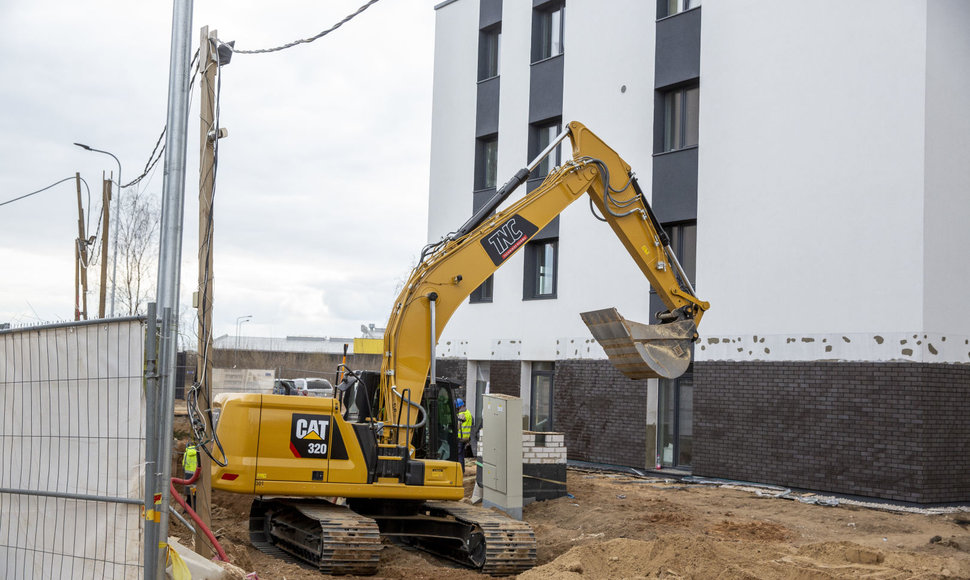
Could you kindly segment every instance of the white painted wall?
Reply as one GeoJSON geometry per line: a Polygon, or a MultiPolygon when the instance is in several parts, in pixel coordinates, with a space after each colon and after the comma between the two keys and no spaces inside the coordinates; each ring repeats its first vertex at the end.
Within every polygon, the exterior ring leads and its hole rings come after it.
{"type": "Polygon", "coordinates": [[[474,137],[477,94],[476,83],[477,77],[479,0],[461,0],[435,10],[436,15],[432,104],[432,127],[428,223],[428,240],[434,241],[463,224],[471,214],[475,147],[474,137]]]}
{"type": "Polygon", "coordinates": [[[701,331],[703,336],[798,334],[908,331],[922,329],[922,253],[926,3],[903,0],[885,0],[834,4],[808,1],[772,3],[738,0],[703,4],[702,26],[698,219],[698,288],[712,304],[701,331]]]}
{"type": "MultiPolygon", "coordinates": [[[[970,247],[970,3],[965,0],[935,0],[928,3],[927,33],[925,191],[924,226],[924,328],[928,331],[953,335],[970,333],[970,269],[967,265],[966,254],[970,247]]],[[[962,344],[960,362],[970,362],[970,346],[962,344]]]]}
{"type": "MultiPolygon", "coordinates": [[[[649,199],[651,193],[653,130],[653,97],[656,3],[633,0],[620,0],[606,3],[587,0],[567,3],[565,48],[563,121],[581,121],[631,165],[649,199]]],[[[594,218],[585,197],[576,202],[561,215],[559,298],[563,314],[569,313],[558,336],[563,337],[560,352],[566,351],[570,340],[581,340],[595,356],[604,357],[579,317],[580,312],[616,306],[625,317],[642,322],[649,322],[649,284],[610,228],[594,218]]],[[[577,358],[575,349],[564,358],[577,358]]]]}
{"type": "MultiPolygon", "coordinates": [[[[970,289],[970,269],[955,265],[970,244],[970,105],[970,26],[966,1],[869,0],[840,5],[836,14],[827,3],[734,1],[704,3],[702,23],[698,217],[698,293],[713,304],[702,325],[697,360],[901,360],[966,362],[970,307],[963,298],[970,289]]],[[[523,260],[516,255],[495,276],[494,304],[464,305],[454,315],[440,342],[440,354],[480,360],[518,358],[526,361],[603,357],[577,313],[615,305],[628,319],[648,320],[648,285],[607,227],[591,218],[586,202],[579,202],[562,213],[560,228],[559,299],[544,301],[522,301],[523,260]]],[[[631,162],[649,196],[652,159],[655,6],[654,2],[571,0],[566,7],[564,121],[580,120],[631,162]]],[[[429,238],[436,239],[470,216],[474,157],[478,0],[460,0],[438,10],[429,238]]],[[[504,2],[499,133],[499,184],[527,162],[531,2],[504,2]]]]}
{"type": "MultiPolygon", "coordinates": [[[[441,355],[486,359],[554,360],[558,358],[606,358],[578,316],[583,311],[614,306],[631,319],[647,319],[650,287],[608,227],[591,217],[586,201],[579,201],[561,215],[557,300],[522,301],[523,257],[521,251],[495,274],[493,304],[466,304],[456,312],[440,340],[441,355]]],[[[565,10],[564,94],[563,121],[581,120],[629,161],[636,169],[642,184],[649,190],[651,172],[654,36],[655,5],[633,0],[605,3],[588,0],[571,0],[565,10]]],[[[528,117],[531,41],[531,2],[503,2],[498,178],[500,185],[528,162],[528,117]]],[[[432,185],[432,204],[443,203],[444,193],[432,185]]],[[[460,149],[449,147],[434,151],[446,151],[451,159],[462,154],[460,149]]],[[[456,201],[470,206],[471,186],[456,201]]],[[[477,26],[478,14],[462,14],[470,20],[461,26],[477,26]]],[[[436,82],[455,83],[455,76],[436,76],[436,82]]],[[[473,141],[473,131],[452,138],[473,141]]],[[[448,88],[436,86],[435,95],[447,93],[448,88]]],[[[509,200],[509,204],[524,195],[524,188],[509,200]]],[[[467,112],[474,124],[474,103],[467,112]]]]}

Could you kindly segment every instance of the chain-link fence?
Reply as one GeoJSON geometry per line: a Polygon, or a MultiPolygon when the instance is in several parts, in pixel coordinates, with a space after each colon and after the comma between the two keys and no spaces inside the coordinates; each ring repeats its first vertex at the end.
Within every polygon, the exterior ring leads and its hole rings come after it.
{"type": "Polygon", "coordinates": [[[145,402],[143,383],[145,352],[145,320],[132,318],[104,320],[0,331],[0,578],[141,578],[143,570],[142,532],[144,496],[145,402]]]}

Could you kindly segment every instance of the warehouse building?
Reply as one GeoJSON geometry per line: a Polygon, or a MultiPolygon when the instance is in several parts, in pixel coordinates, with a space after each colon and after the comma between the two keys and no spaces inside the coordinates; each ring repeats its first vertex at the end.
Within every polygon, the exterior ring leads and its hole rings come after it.
{"type": "Polygon", "coordinates": [[[448,0],[437,5],[429,224],[429,241],[453,231],[572,120],[583,122],[631,164],[702,299],[710,301],[690,372],[676,380],[629,381],[614,370],[579,318],[579,312],[614,306],[627,318],[648,323],[660,304],[609,228],[594,219],[586,202],[574,203],[479,289],[452,319],[438,343],[442,366],[466,381],[473,407],[484,390],[522,396],[529,430],[564,432],[571,459],[644,468],[680,468],[702,475],[926,503],[970,500],[970,304],[970,271],[961,256],[970,245],[970,21],[970,4],[961,0],[866,0],[852,3],[665,0],[563,1],[448,0]]]}

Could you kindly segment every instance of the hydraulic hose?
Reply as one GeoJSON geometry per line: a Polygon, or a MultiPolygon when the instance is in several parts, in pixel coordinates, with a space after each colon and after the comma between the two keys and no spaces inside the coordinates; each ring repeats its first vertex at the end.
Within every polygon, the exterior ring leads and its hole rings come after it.
{"type": "Polygon", "coordinates": [[[171,495],[186,511],[199,528],[203,531],[211,543],[217,553],[217,559],[225,562],[229,562],[228,557],[223,549],[209,528],[201,519],[195,511],[191,508],[177,491],[174,485],[187,485],[197,482],[201,474],[201,465],[189,479],[171,478],[170,487],[171,495]]]}

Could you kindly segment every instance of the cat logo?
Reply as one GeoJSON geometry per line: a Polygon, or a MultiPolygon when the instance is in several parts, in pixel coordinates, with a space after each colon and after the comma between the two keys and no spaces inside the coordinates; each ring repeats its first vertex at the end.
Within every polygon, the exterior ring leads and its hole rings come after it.
{"type": "Polygon", "coordinates": [[[327,427],[330,417],[322,419],[300,419],[296,421],[295,432],[297,438],[305,440],[311,440],[322,441],[325,437],[327,433],[327,427]]]}
{"type": "Polygon", "coordinates": [[[334,419],[331,415],[294,413],[291,419],[291,434],[289,447],[294,457],[301,458],[328,459],[348,459],[348,454],[339,430],[334,424],[334,419]]]}

